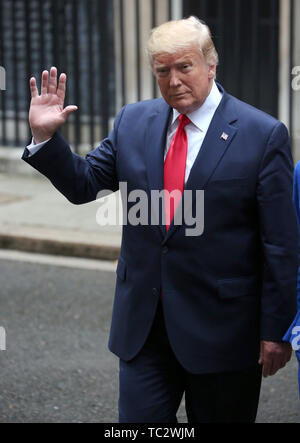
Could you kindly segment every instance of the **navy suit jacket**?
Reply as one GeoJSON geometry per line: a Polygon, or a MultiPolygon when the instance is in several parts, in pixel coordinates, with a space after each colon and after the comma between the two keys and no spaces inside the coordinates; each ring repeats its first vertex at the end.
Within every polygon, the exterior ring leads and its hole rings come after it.
{"type": "MultiPolygon", "coordinates": [[[[117,279],[109,343],[110,350],[126,362],[132,360],[141,350],[150,331],[161,293],[167,331],[171,345],[179,362],[191,373],[209,373],[242,369],[257,363],[259,356],[260,340],[280,341],[296,314],[296,296],[298,261],[298,228],[292,199],[293,163],[287,130],[284,125],[270,116],[230,96],[219,85],[224,96],[215,114],[186,186],[187,191],[204,190],[205,227],[202,236],[190,237],[185,235],[186,226],[171,226],[168,233],[162,224],[151,226],[124,226],[121,251],[117,269],[117,279]]],[[[171,109],[162,98],[126,106],[116,118],[113,131],[101,144],[84,159],[72,152],[58,132],[37,154],[29,158],[26,150],[23,159],[50,179],[54,186],[75,204],[83,204],[94,200],[101,189],[119,190],[119,182],[126,182],[128,193],[136,189],[143,190],[149,195],[152,190],[163,190],[163,170],[166,135],[171,109]]]]}

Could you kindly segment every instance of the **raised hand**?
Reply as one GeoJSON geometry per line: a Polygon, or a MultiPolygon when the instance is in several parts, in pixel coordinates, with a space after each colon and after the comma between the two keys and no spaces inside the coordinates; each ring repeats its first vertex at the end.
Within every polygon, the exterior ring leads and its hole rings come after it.
{"type": "Polygon", "coordinates": [[[50,80],[48,71],[44,71],[42,75],[41,96],[39,94],[35,78],[33,76],[30,80],[31,98],[32,96],[29,114],[29,122],[34,140],[36,144],[43,142],[52,137],[57,130],[65,123],[70,114],[79,108],[76,106],[69,106],[64,109],[64,104],[66,88],[66,83],[67,79],[66,74],[61,74],[59,80],[58,87],[57,84],[57,69],[53,66],[50,71],[50,80]]]}

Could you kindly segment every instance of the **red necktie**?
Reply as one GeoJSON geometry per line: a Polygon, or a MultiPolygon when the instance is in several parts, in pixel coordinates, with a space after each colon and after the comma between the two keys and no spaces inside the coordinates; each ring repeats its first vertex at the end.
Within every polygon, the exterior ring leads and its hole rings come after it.
{"type": "Polygon", "coordinates": [[[186,163],[188,143],[185,128],[190,122],[189,118],[185,115],[181,114],[179,118],[179,125],[171,143],[164,165],[164,190],[170,193],[176,190],[181,192],[170,200],[166,196],[165,201],[165,206],[166,228],[168,230],[173,219],[177,208],[180,202],[184,188],[186,168],[186,163]],[[168,204],[169,200],[171,204],[168,204]]]}

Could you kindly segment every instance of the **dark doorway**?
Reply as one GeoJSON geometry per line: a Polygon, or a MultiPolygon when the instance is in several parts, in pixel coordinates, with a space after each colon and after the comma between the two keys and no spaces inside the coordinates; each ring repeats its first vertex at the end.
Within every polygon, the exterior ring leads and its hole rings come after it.
{"type": "Polygon", "coordinates": [[[220,58],[220,63],[218,69],[218,80],[229,93],[255,106],[276,117],[278,116],[279,62],[279,0],[184,0],[184,16],[194,15],[205,21],[211,29],[220,58]]]}

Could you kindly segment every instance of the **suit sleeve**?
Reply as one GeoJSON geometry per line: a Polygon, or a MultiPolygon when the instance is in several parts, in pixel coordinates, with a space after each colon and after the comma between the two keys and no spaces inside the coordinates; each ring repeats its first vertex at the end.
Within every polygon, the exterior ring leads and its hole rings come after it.
{"type": "Polygon", "coordinates": [[[298,225],[293,200],[293,161],[291,153],[288,131],[282,123],[278,123],[273,129],[269,137],[259,170],[257,193],[260,228],[263,255],[262,276],[261,321],[261,340],[281,342],[283,336],[293,320],[297,311],[297,281],[299,244],[298,225]]]}
{"type": "Polygon", "coordinates": [[[84,158],[72,152],[68,144],[61,135],[57,132],[50,141],[43,146],[37,153],[30,157],[27,149],[25,149],[22,159],[48,178],[52,183],[70,202],[78,205],[94,201],[101,190],[107,190],[114,192],[118,190],[119,186],[116,167],[118,130],[122,117],[124,108],[115,120],[114,129],[98,148],[92,151],[84,158]]]}

